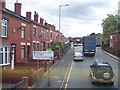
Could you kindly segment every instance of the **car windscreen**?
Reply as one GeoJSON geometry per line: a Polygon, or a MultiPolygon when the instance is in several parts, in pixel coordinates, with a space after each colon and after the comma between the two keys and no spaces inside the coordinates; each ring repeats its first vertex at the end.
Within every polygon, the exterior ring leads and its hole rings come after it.
{"type": "Polygon", "coordinates": [[[83,55],[79,52],[75,52],[75,56],[81,56],[83,55]]]}
{"type": "Polygon", "coordinates": [[[102,72],[112,72],[112,68],[108,66],[98,66],[96,69],[97,72],[101,71],[102,72]]]}

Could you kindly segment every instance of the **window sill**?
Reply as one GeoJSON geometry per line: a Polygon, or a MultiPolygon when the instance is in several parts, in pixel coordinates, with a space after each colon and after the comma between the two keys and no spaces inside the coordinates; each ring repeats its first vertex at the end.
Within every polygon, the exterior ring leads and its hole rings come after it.
{"type": "Polygon", "coordinates": [[[8,38],[7,36],[1,36],[1,38],[5,39],[9,39],[8,38]]]}
{"type": "Polygon", "coordinates": [[[7,66],[11,64],[9,63],[5,64],[0,64],[0,68],[2,66],[7,66]]]}

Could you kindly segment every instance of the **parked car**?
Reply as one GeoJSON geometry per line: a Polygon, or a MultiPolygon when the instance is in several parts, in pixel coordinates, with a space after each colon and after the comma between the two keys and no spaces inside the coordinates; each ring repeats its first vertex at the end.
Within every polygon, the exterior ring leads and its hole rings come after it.
{"type": "Polygon", "coordinates": [[[80,51],[76,51],[74,54],[74,61],[78,60],[82,60],[83,62],[83,56],[81,52],[80,51]]]}
{"type": "Polygon", "coordinates": [[[96,62],[94,63],[89,67],[91,67],[90,74],[92,80],[92,84],[99,83],[104,83],[112,85],[114,84],[114,73],[112,68],[108,62],[98,63],[100,62],[96,62]]]}

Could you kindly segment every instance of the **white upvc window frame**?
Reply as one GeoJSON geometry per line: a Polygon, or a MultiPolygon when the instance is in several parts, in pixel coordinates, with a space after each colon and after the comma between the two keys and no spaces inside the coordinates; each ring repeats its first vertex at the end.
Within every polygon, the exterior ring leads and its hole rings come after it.
{"type": "Polygon", "coordinates": [[[23,25],[21,28],[21,38],[24,39],[25,39],[25,27],[23,25]]]}
{"type": "Polygon", "coordinates": [[[25,45],[21,45],[21,59],[27,58],[26,57],[26,52],[25,54],[26,50],[25,52],[26,48],[25,45]],[[23,52],[23,50],[24,50],[24,51],[23,52]]]}
{"type": "Polygon", "coordinates": [[[9,47],[1,47],[0,48],[0,55],[2,53],[2,59],[1,59],[3,63],[0,63],[0,66],[3,66],[11,64],[10,63],[10,51],[9,47]],[[7,51],[5,51],[5,48],[7,48],[7,51]],[[7,57],[5,55],[6,53],[7,55],[7,57]],[[7,63],[6,61],[6,57],[7,59],[7,63]],[[1,49],[1,48],[2,48],[2,52],[1,49]]]}
{"type": "Polygon", "coordinates": [[[3,18],[2,21],[2,26],[1,37],[7,38],[8,36],[8,20],[3,18]],[[3,35],[3,26],[5,29],[4,33],[5,32],[4,34],[6,35],[3,35]]]}

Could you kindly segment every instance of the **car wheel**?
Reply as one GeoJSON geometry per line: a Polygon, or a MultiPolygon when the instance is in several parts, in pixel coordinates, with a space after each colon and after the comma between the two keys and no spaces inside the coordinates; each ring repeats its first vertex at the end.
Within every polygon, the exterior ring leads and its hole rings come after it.
{"type": "Polygon", "coordinates": [[[95,84],[94,80],[93,82],[92,80],[92,84],[95,84]]]}

